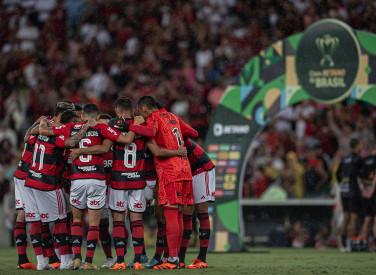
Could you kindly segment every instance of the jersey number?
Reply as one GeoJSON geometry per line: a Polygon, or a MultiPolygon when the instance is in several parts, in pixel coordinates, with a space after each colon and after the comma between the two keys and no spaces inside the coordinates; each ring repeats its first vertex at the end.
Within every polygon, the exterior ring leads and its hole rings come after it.
{"type": "MultiPolygon", "coordinates": [[[[87,145],[91,144],[91,140],[86,138],[85,138],[81,140],[79,144],[79,148],[85,148],[89,147],[87,145]]],[[[92,155],[80,155],[79,158],[80,161],[86,163],[91,161],[92,157],[92,155]]]]}
{"type": "Polygon", "coordinates": [[[182,141],[178,128],[174,128],[172,131],[175,136],[176,136],[178,143],[179,147],[180,146],[182,145],[182,141]]]}
{"type": "MultiPolygon", "coordinates": [[[[43,162],[45,151],[45,146],[41,144],[40,143],[39,148],[41,152],[40,153],[39,166],[38,170],[41,170],[43,167],[43,162]]],[[[38,149],[38,144],[35,144],[33,156],[33,162],[32,167],[35,167],[36,165],[36,157],[38,149]]]]}
{"type": "Polygon", "coordinates": [[[134,168],[136,165],[136,157],[137,147],[135,143],[130,143],[132,144],[126,145],[124,147],[124,164],[126,168],[134,168]]]}

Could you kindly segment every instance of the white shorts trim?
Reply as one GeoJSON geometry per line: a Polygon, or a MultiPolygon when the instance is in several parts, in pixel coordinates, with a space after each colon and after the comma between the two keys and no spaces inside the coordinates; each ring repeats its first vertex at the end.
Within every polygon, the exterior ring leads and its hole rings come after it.
{"type": "Polygon", "coordinates": [[[22,210],[26,207],[24,207],[25,195],[25,180],[19,179],[15,177],[14,176],[15,194],[15,206],[16,210],[22,210]]]}
{"type": "Polygon", "coordinates": [[[52,222],[57,220],[62,219],[67,217],[66,211],[66,207],[61,188],[49,191],[43,191],[31,188],[26,187],[25,198],[25,213],[26,221],[29,222],[39,221],[46,222],[52,222]]]}
{"type": "Polygon", "coordinates": [[[87,179],[81,179],[77,180],[71,180],[70,200],[70,204],[75,207],[82,210],[87,208],[94,210],[98,210],[104,207],[106,199],[106,187],[105,180],[87,179]]]}
{"type": "Polygon", "coordinates": [[[145,192],[145,196],[148,201],[149,199],[149,201],[153,199],[153,190],[155,186],[157,181],[155,180],[146,180],[145,192]]]}
{"type": "Polygon", "coordinates": [[[213,169],[209,171],[205,171],[192,177],[193,193],[194,200],[194,204],[196,204],[209,201],[215,201],[215,169],[213,169]]]}
{"type": "Polygon", "coordinates": [[[145,189],[131,190],[122,190],[112,189],[110,186],[109,190],[110,194],[109,199],[109,208],[112,210],[122,212],[126,211],[128,209],[133,212],[142,213],[145,211],[146,207],[145,189]]]}

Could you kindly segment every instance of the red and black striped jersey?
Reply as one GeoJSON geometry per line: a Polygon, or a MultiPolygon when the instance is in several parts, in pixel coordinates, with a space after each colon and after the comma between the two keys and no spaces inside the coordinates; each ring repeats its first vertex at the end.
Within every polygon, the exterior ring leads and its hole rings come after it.
{"type": "Polygon", "coordinates": [[[145,151],[145,166],[146,180],[151,181],[157,180],[157,174],[154,162],[154,157],[152,153],[150,151],[146,150],[145,151]]]}
{"type": "MultiPolygon", "coordinates": [[[[75,160],[73,162],[71,166],[71,180],[82,179],[94,179],[105,180],[105,172],[104,168],[103,155],[81,155],[75,160]]],[[[79,144],[79,148],[85,148],[93,146],[102,144],[103,139],[106,138],[111,140],[115,142],[121,134],[117,130],[105,124],[97,124],[97,125],[88,129],[79,144]]],[[[53,132],[57,135],[63,135],[67,138],[76,134],[87,122],[80,122],[78,123],[70,123],[62,126],[56,127],[52,127],[53,132]]]]}
{"type": "MultiPolygon", "coordinates": [[[[145,188],[146,184],[145,165],[145,158],[144,154],[145,150],[145,138],[139,135],[136,135],[132,143],[128,145],[117,143],[114,146],[113,160],[113,164],[111,174],[111,181],[110,185],[112,189],[128,190],[141,189],[145,188]]],[[[127,123],[133,124],[133,119],[126,119],[127,123]]],[[[123,136],[127,134],[126,131],[122,131],[123,136]]]]}
{"type": "Polygon", "coordinates": [[[14,177],[15,177],[22,180],[26,179],[28,172],[29,172],[32,161],[33,155],[34,145],[37,137],[34,135],[30,135],[28,140],[29,141],[24,144],[24,149],[22,154],[21,159],[18,164],[16,171],[15,169],[14,177]]]}
{"type": "Polygon", "coordinates": [[[209,171],[215,168],[214,164],[209,157],[200,146],[193,141],[189,139],[185,139],[184,143],[187,149],[187,154],[191,168],[192,174],[193,176],[198,174],[204,171],[209,171]]]}
{"type": "Polygon", "coordinates": [[[105,174],[106,180],[106,184],[108,185],[110,184],[111,174],[113,159],[113,148],[112,146],[109,152],[108,152],[103,155],[104,163],[105,174]]]}
{"type": "MultiPolygon", "coordinates": [[[[183,141],[182,136],[195,137],[198,135],[196,131],[182,121],[180,118],[164,109],[161,109],[149,115],[147,122],[148,126],[156,128],[156,133],[154,139],[158,146],[172,150],[177,150],[183,141]]],[[[189,167],[189,163],[187,157],[176,157],[164,158],[154,157],[156,170],[158,175],[158,180],[165,185],[172,182],[188,180],[192,180],[192,175],[189,167]]]]}
{"type": "Polygon", "coordinates": [[[63,148],[65,148],[65,143],[66,137],[62,136],[55,136],[51,137],[40,135],[38,135],[35,143],[34,148],[32,162],[30,169],[25,182],[25,186],[33,188],[44,191],[50,191],[55,189],[59,185],[59,181],[58,177],[63,170],[63,148]]]}

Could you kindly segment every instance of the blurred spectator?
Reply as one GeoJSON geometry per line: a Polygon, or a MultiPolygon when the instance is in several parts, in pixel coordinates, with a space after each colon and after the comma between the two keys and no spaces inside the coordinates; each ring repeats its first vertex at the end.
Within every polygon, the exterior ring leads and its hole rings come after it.
{"type": "Polygon", "coordinates": [[[308,245],[311,237],[306,227],[299,221],[295,221],[293,225],[289,235],[291,240],[291,246],[295,248],[302,248],[308,245]]]}

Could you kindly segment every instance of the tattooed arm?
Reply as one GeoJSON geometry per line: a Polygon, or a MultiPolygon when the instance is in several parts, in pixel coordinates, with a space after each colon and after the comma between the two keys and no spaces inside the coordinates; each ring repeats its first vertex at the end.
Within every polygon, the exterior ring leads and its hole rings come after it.
{"type": "Polygon", "coordinates": [[[38,124],[41,123],[39,122],[45,118],[45,116],[41,116],[39,119],[34,122],[32,126],[30,126],[30,127],[27,131],[25,135],[24,140],[25,143],[28,142],[29,136],[31,135],[35,135],[39,134],[38,124]]]}
{"type": "Polygon", "coordinates": [[[47,120],[46,119],[42,119],[42,121],[40,123],[39,128],[39,132],[41,135],[48,136],[55,136],[55,132],[54,134],[52,127],[47,126],[49,125],[47,120]]]}
{"type": "Polygon", "coordinates": [[[91,127],[93,127],[98,124],[98,122],[93,120],[89,120],[81,130],[80,130],[74,135],[68,138],[65,142],[66,149],[67,148],[74,148],[81,140],[85,134],[87,130],[91,127]]]}

